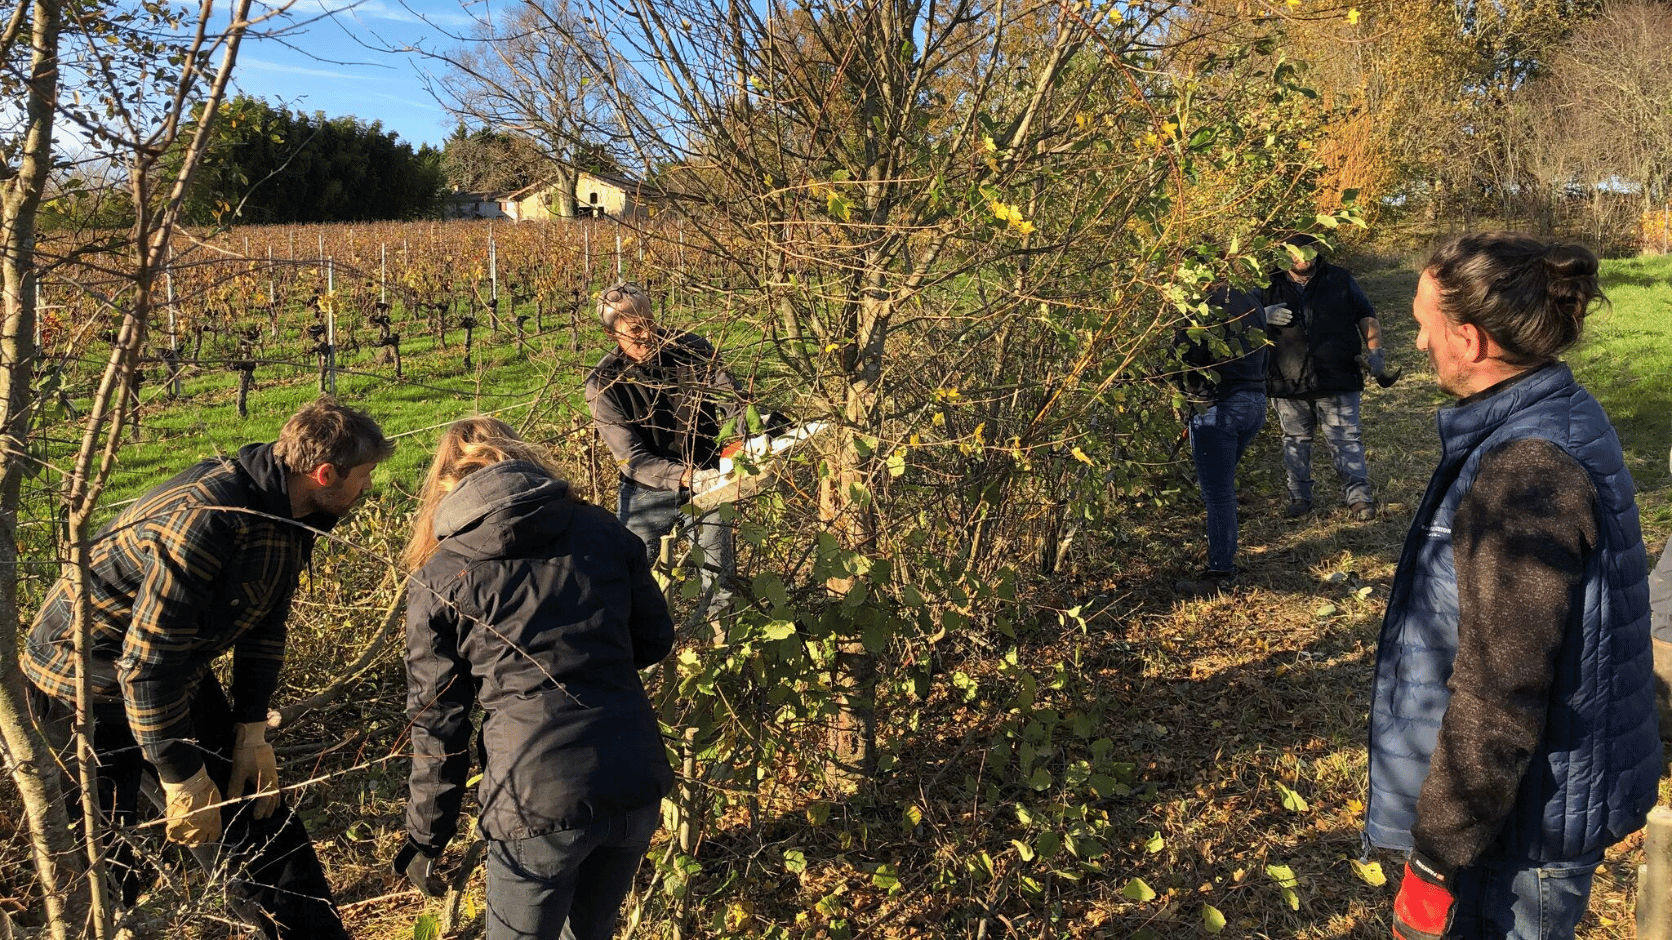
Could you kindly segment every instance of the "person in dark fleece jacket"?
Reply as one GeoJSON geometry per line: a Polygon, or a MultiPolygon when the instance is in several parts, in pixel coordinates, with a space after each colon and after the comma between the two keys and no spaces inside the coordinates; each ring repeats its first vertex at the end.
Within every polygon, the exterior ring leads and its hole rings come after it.
{"type": "Polygon", "coordinates": [[[600,324],[615,345],[585,377],[585,398],[598,434],[614,456],[620,473],[616,514],[642,541],[653,564],[658,557],[663,537],[673,533],[690,539],[701,552],[702,613],[711,621],[729,608],[736,565],[732,525],[709,513],[694,517],[680,511],[693,495],[720,481],[722,446],[718,438],[729,422],[735,425],[742,416],[736,385],[712,344],[692,333],[666,329],[656,323],[651,298],[640,286],[623,281],[599,293],[597,309],[600,324]]]}
{"type": "Polygon", "coordinates": [[[1595,869],[1608,847],[1642,826],[1656,799],[1662,757],[1654,704],[1647,567],[1633,484],[1606,413],[1556,357],[1579,339],[1588,309],[1601,299],[1595,255],[1580,246],[1550,245],[1519,235],[1476,233],[1439,248],[1423,269],[1412,311],[1441,389],[1459,400],[1438,412],[1442,457],[1413,521],[1394,580],[1378,647],[1372,694],[1366,836],[1368,843],[1410,853],[1394,908],[1393,933],[1398,938],[1570,938],[1587,906],[1595,869]]]}
{"type": "Polygon", "coordinates": [[[674,641],[673,625],[640,540],[607,511],[582,501],[556,476],[545,454],[497,418],[477,417],[454,423],[444,434],[424,487],[405,559],[411,573],[407,590],[407,709],[413,746],[406,842],[393,866],[428,896],[444,893],[432,863],[454,836],[471,763],[472,709],[479,704],[484,712],[479,742],[484,767],[478,790],[480,832],[487,841],[487,940],[571,935],[579,940],[607,940],[660,819],[660,803],[673,781],[658,725],[637,671],[666,657],[674,641]]]}

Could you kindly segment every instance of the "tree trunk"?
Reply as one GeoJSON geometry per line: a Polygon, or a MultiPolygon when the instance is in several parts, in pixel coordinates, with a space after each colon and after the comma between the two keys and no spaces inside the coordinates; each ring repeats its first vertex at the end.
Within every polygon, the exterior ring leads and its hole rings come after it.
{"type": "Polygon", "coordinates": [[[0,235],[0,254],[3,258],[4,320],[0,330],[0,502],[0,733],[7,771],[19,793],[29,828],[31,849],[50,936],[57,940],[81,935],[89,921],[91,902],[63,800],[62,785],[51,750],[30,719],[18,657],[20,621],[17,592],[18,550],[16,523],[33,409],[31,385],[35,358],[35,259],[36,217],[52,163],[54,111],[60,79],[57,62],[61,13],[58,0],[38,0],[30,8],[31,61],[25,139],[17,174],[4,183],[4,225],[0,235]]]}
{"type": "MultiPolygon", "coordinates": [[[[877,516],[868,497],[877,461],[874,453],[862,455],[854,439],[860,432],[870,432],[876,416],[877,388],[890,307],[885,271],[878,266],[867,275],[861,296],[856,303],[854,342],[839,353],[848,378],[842,430],[830,459],[831,473],[819,482],[821,521],[847,550],[872,555],[877,549],[877,516]]],[[[852,789],[874,773],[876,762],[876,692],[878,685],[878,663],[860,637],[848,636],[838,641],[832,673],[838,711],[829,735],[826,774],[837,785],[852,789]]],[[[844,595],[853,587],[853,578],[831,579],[826,586],[833,594],[844,595]]]]}

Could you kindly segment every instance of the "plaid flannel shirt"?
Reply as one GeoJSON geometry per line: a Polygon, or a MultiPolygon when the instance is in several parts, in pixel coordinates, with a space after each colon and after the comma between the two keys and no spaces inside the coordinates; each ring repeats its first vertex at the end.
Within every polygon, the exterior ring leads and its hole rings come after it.
{"type": "MultiPolygon", "coordinates": [[[[189,710],[197,688],[218,655],[233,649],[231,693],[235,722],[264,721],[283,661],[287,616],[299,575],[310,556],[315,536],[302,525],[328,528],[336,518],[317,515],[293,522],[284,472],[267,445],[249,445],[233,460],[215,458],[198,463],[145,495],[96,535],[91,558],[93,694],[123,701],[129,725],[145,756],[167,781],[185,780],[202,766],[189,710]]],[[[65,702],[74,702],[76,673],[70,584],[62,576],[49,592],[31,630],[22,662],[28,680],[45,692],[65,702]]]]}

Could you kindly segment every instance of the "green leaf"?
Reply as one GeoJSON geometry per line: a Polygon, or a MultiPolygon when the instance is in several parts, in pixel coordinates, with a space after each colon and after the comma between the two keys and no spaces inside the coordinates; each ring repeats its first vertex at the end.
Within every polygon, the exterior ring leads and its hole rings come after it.
{"type": "Polygon", "coordinates": [[[768,571],[757,576],[753,581],[753,591],[756,596],[765,600],[775,608],[786,608],[790,605],[784,584],[776,573],[768,571]]]}
{"type": "Polygon", "coordinates": [[[879,866],[872,878],[873,885],[892,894],[899,890],[900,883],[891,865],[884,864],[879,866]]]}
{"type": "Polygon", "coordinates": [[[1283,806],[1286,810],[1296,813],[1303,813],[1309,811],[1310,807],[1306,800],[1296,791],[1279,782],[1275,783],[1280,792],[1283,806]]]}
{"type": "Polygon", "coordinates": [[[1300,899],[1295,889],[1299,884],[1290,866],[1277,864],[1266,865],[1265,872],[1278,883],[1283,897],[1290,909],[1296,911],[1300,910],[1300,899]]]}
{"type": "Polygon", "coordinates": [[[1322,617],[1328,617],[1336,615],[1339,612],[1337,606],[1331,603],[1325,603],[1315,610],[1315,616],[1322,617]]]}
{"type": "Polygon", "coordinates": [[[873,620],[864,625],[862,633],[862,642],[867,652],[874,655],[879,655],[887,651],[892,635],[889,623],[873,620]]]}
{"type": "Polygon", "coordinates": [[[1156,831],[1146,843],[1145,848],[1148,853],[1153,854],[1161,852],[1165,846],[1165,841],[1160,832],[1156,831]]]}
{"type": "Polygon", "coordinates": [[[413,933],[413,940],[440,940],[440,927],[438,918],[431,914],[424,914],[419,916],[414,924],[413,933]]]}
{"type": "Polygon", "coordinates": [[[1134,878],[1123,887],[1120,894],[1129,899],[1141,903],[1148,902],[1157,896],[1156,892],[1141,878],[1134,878]]]}
{"type": "Polygon", "coordinates": [[[1021,840],[1011,840],[1011,844],[1015,847],[1021,860],[1025,862],[1032,862],[1036,854],[1034,849],[1021,840]]]}
{"type": "Polygon", "coordinates": [[[1062,847],[1061,835],[1054,831],[1041,832],[1035,842],[1035,849],[1040,859],[1049,858],[1055,855],[1062,847]]]}
{"type": "Polygon", "coordinates": [[[832,191],[827,198],[826,212],[829,216],[843,222],[849,222],[851,213],[851,203],[839,193],[832,191]]]}
{"type": "Polygon", "coordinates": [[[762,633],[766,639],[776,641],[786,640],[796,635],[796,624],[789,621],[772,621],[767,624],[762,633]]]}
{"type": "Polygon", "coordinates": [[[1204,930],[1211,934],[1218,934],[1223,931],[1227,924],[1226,919],[1222,912],[1212,905],[1204,904],[1202,912],[1202,921],[1204,930]]]}
{"type": "Polygon", "coordinates": [[[783,854],[784,869],[790,873],[799,875],[807,869],[807,863],[804,851],[797,849],[788,849],[783,854]]]}

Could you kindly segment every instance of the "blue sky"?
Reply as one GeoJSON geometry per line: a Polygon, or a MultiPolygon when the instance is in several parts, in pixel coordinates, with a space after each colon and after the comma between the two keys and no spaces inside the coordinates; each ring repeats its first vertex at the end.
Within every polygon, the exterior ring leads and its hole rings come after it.
{"type": "Polygon", "coordinates": [[[456,124],[423,88],[419,68],[427,64],[414,55],[386,51],[419,44],[441,50],[455,45],[445,32],[464,33],[471,22],[470,14],[486,9],[483,0],[452,2],[445,0],[366,0],[357,4],[349,0],[299,0],[291,6],[290,24],[282,37],[247,40],[241,47],[234,82],[238,91],[306,113],[322,111],[329,117],[354,116],[369,124],[375,120],[416,148],[424,142],[439,146],[456,124]]]}

